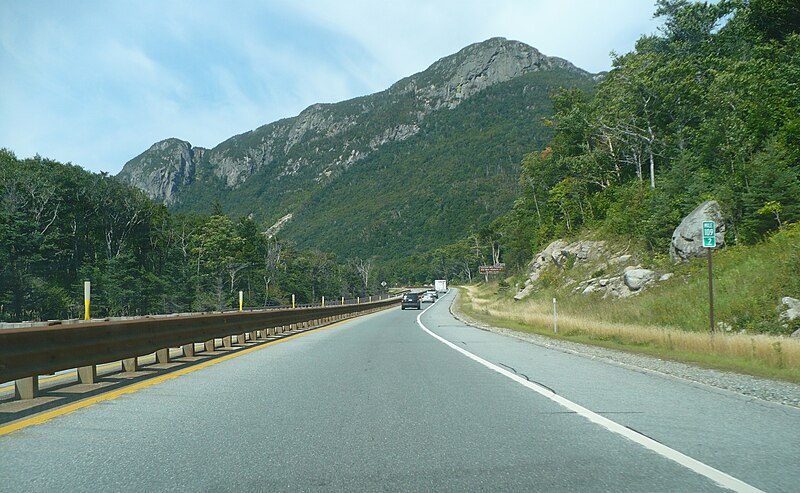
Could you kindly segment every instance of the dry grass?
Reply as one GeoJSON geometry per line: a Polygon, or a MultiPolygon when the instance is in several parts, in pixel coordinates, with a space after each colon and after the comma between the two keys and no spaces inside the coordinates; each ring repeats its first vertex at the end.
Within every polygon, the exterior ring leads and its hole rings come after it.
{"type": "MultiPolygon", "coordinates": [[[[558,314],[558,336],[590,343],[647,353],[671,359],[695,362],[707,366],[765,376],[776,377],[792,381],[800,381],[800,340],[777,336],[730,333],[712,335],[706,332],[691,332],[669,327],[651,326],[604,321],[599,317],[558,314]]],[[[553,334],[553,309],[552,304],[542,300],[518,303],[497,296],[488,289],[469,286],[464,289],[463,309],[475,317],[491,323],[544,334],[553,334]]]]}

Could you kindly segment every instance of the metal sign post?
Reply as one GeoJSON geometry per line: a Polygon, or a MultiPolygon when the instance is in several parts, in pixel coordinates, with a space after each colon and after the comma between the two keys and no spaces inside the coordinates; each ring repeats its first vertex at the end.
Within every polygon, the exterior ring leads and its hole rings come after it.
{"type": "Polygon", "coordinates": [[[709,290],[709,299],[710,333],[715,333],[714,312],[713,281],[712,268],[712,251],[716,246],[716,229],[715,222],[711,221],[704,221],[702,225],[703,237],[703,246],[707,249],[709,290]]]}
{"type": "Polygon", "coordinates": [[[553,318],[554,330],[554,334],[557,334],[557,315],[556,302],[556,298],[553,298],[553,318]]]}

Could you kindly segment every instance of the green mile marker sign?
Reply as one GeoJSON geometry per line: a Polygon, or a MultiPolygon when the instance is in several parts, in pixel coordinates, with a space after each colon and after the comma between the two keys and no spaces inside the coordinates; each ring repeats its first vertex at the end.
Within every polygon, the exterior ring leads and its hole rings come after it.
{"type": "Polygon", "coordinates": [[[715,233],[716,229],[715,222],[711,221],[704,221],[702,225],[703,231],[703,247],[710,248],[716,248],[716,237],[715,233]]]}

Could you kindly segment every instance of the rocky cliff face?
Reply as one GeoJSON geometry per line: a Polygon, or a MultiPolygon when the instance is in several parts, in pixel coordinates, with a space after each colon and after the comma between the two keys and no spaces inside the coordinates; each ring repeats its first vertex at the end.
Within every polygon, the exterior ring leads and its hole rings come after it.
{"type": "Polygon", "coordinates": [[[207,150],[200,147],[193,148],[190,143],[175,138],[171,138],[154,144],[145,152],[128,162],[117,177],[143,190],[151,197],[161,200],[168,206],[176,202],[182,189],[194,180],[198,164],[203,158],[207,150]]]}
{"type": "Polygon", "coordinates": [[[419,133],[422,122],[433,112],[453,108],[487,88],[531,72],[561,70],[589,78],[589,74],[558,58],[548,57],[524,43],[494,37],[484,42],[471,45],[455,54],[439,60],[425,71],[402,80],[383,92],[335,104],[314,104],[295,117],[269,124],[227,140],[209,150],[193,147],[187,142],[171,138],[156,144],[126,164],[117,177],[145,191],[149,196],[170,206],[180,203],[189,184],[214,180],[231,190],[245,186],[254,175],[261,173],[269,180],[279,181],[302,175],[308,182],[323,186],[337,178],[342,172],[388,143],[407,140],[419,133]]]}
{"type": "Polygon", "coordinates": [[[415,97],[423,100],[427,109],[438,109],[443,106],[453,108],[462,101],[490,86],[501,83],[531,72],[542,71],[563,70],[589,76],[589,74],[563,59],[545,56],[535,48],[517,41],[510,41],[503,38],[492,38],[486,41],[468,46],[457,53],[439,60],[425,71],[400,81],[389,89],[390,94],[414,93],[415,97]]]}

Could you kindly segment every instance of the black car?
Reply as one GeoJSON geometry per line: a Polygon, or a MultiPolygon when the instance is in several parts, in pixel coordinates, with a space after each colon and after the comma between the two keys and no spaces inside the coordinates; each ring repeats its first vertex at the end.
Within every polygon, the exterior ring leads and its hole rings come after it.
{"type": "Polygon", "coordinates": [[[407,293],[403,295],[401,305],[401,309],[404,310],[407,308],[414,308],[419,309],[421,308],[419,294],[417,293],[407,293]]]}

